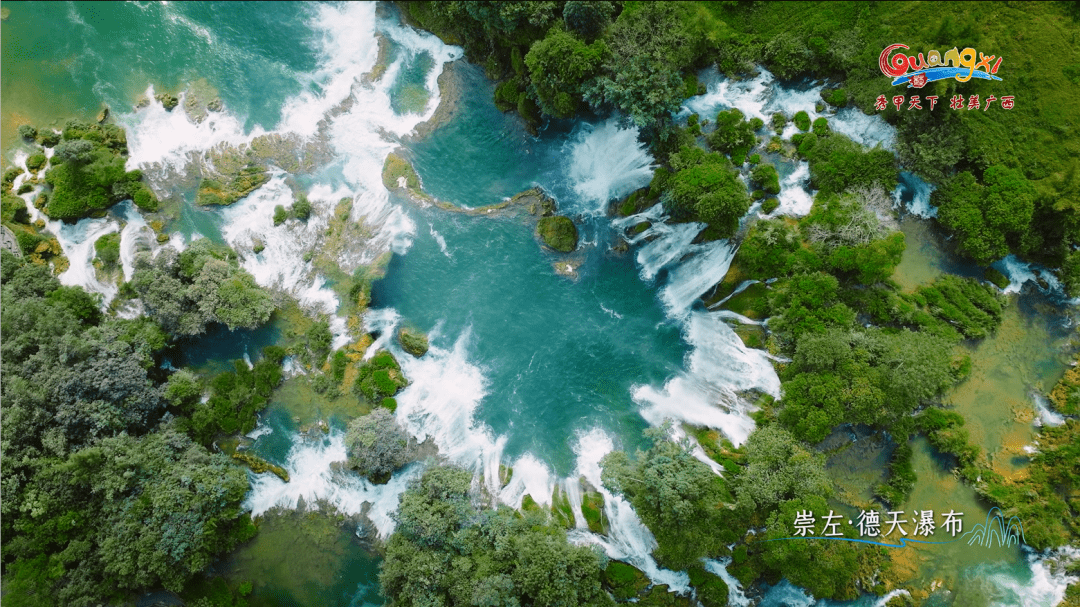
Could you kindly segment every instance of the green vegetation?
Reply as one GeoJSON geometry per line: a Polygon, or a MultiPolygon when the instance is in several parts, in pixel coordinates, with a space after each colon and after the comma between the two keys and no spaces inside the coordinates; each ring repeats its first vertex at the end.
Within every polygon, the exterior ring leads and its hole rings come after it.
{"type": "Polygon", "coordinates": [[[26,163],[27,168],[32,171],[37,171],[46,164],[47,160],[46,155],[40,152],[36,152],[27,158],[26,163]]]}
{"type": "Polygon", "coordinates": [[[106,269],[110,269],[115,267],[120,258],[120,233],[109,233],[99,238],[94,244],[96,255],[106,269]]]}
{"type": "Polygon", "coordinates": [[[570,217],[558,216],[542,217],[538,222],[536,230],[538,236],[545,245],[556,251],[566,253],[574,251],[577,247],[578,233],[576,227],[570,217]]]}
{"type": "Polygon", "coordinates": [[[395,153],[387,154],[382,174],[382,179],[384,184],[388,189],[393,190],[400,187],[404,187],[410,190],[420,190],[420,182],[419,177],[409,162],[395,153]],[[400,185],[404,182],[404,186],[400,185]]]}
{"type": "Polygon", "coordinates": [[[611,593],[616,600],[624,601],[638,596],[640,592],[650,585],[650,580],[643,572],[630,565],[615,561],[611,561],[602,573],[603,584],[611,593]]]}
{"type": "Polygon", "coordinates": [[[284,223],[288,218],[289,214],[286,208],[282,205],[276,205],[274,209],[273,218],[273,222],[276,227],[284,223]]]}
{"type": "Polygon", "coordinates": [[[700,220],[708,224],[717,237],[728,237],[735,233],[739,220],[749,208],[750,202],[745,185],[737,177],[728,160],[718,153],[708,153],[696,147],[683,147],[679,152],[671,156],[670,163],[675,172],[670,178],[657,172],[652,184],[661,191],[666,209],[680,220],[700,220]]]}
{"type": "Polygon", "coordinates": [[[427,335],[422,332],[412,329],[403,327],[398,333],[398,337],[403,349],[408,353],[418,358],[424,355],[429,349],[429,345],[427,335]]]}
{"type": "MultiPolygon", "coordinates": [[[[43,211],[52,218],[72,221],[97,213],[125,199],[131,199],[142,209],[152,211],[157,209],[157,198],[144,183],[141,171],[126,171],[127,142],[125,130],[113,125],[98,125],[71,121],[64,128],[61,141],[56,145],[51,167],[45,176],[45,182],[53,188],[43,211]]],[[[36,164],[43,154],[36,154],[33,158],[36,164]]]]}
{"type": "Polygon", "coordinates": [[[176,591],[223,553],[252,536],[255,529],[241,504],[249,486],[244,472],[224,455],[210,453],[183,433],[181,420],[158,424],[171,400],[198,399],[197,386],[187,372],[164,390],[160,385],[159,357],[167,336],[149,319],[128,320],[102,317],[96,299],[78,288],[61,286],[45,266],[25,262],[3,250],[0,277],[4,301],[0,331],[3,379],[0,383],[4,436],[0,458],[4,470],[1,527],[4,539],[5,601],[17,605],[82,605],[124,601],[129,593],[160,586],[176,591]]]}
{"type": "Polygon", "coordinates": [[[780,193],[779,177],[776,168],[771,164],[763,164],[754,168],[751,174],[752,178],[756,183],[761,185],[763,191],[768,194],[775,195],[780,193]]]}
{"type": "Polygon", "coordinates": [[[734,165],[741,166],[748,151],[756,142],[753,125],[746,121],[742,112],[736,109],[719,112],[716,119],[716,128],[706,138],[710,148],[716,151],[730,156],[734,165]]]}
{"type": "Polygon", "coordinates": [[[402,496],[396,518],[398,524],[394,533],[386,543],[386,556],[380,567],[380,583],[383,595],[398,605],[525,605],[544,606],[579,605],[584,606],[609,605],[613,602],[601,588],[602,559],[592,548],[570,545],[562,529],[548,521],[542,512],[520,514],[506,508],[478,511],[470,493],[472,473],[459,469],[437,466],[425,471],[402,496]]]}
{"type": "Polygon", "coordinates": [[[284,468],[249,453],[243,452],[233,452],[232,458],[242,462],[253,472],[259,474],[269,472],[274,474],[286,482],[290,480],[288,472],[284,468]]]}
{"type": "MultiPolygon", "coordinates": [[[[267,346],[263,351],[263,357],[250,368],[244,360],[233,361],[235,371],[222,373],[210,380],[210,397],[205,403],[197,402],[197,398],[178,398],[174,404],[177,413],[191,419],[179,423],[197,440],[208,447],[217,436],[251,432],[257,424],[256,413],[266,406],[273,391],[282,381],[281,363],[285,353],[281,347],[267,346]]],[[[180,394],[190,395],[190,389],[186,392],[181,388],[176,388],[180,394]]]]}
{"type": "Polygon", "coordinates": [[[354,392],[369,403],[381,403],[385,398],[392,397],[408,384],[400,369],[398,362],[388,351],[381,350],[372,357],[370,361],[361,364],[354,387],[354,392]]]}
{"type": "Polygon", "coordinates": [[[131,285],[149,313],[165,330],[174,335],[196,335],[202,333],[210,322],[224,323],[230,330],[238,328],[255,328],[268,320],[275,306],[270,296],[257,285],[251,275],[239,267],[236,253],[226,246],[213,244],[207,239],[200,239],[192,243],[184,252],[177,254],[173,248],[167,248],[155,257],[143,252],[136,257],[131,285]]]}
{"type": "Polygon", "coordinates": [[[808,131],[811,127],[811,122],[809,116],[806,111],[800,110],[794,115],[793,121],[798,128],[802,131],[808,131]]]}
{"type": "Polygon", "coordinates": [[[387,408],[376,408],[367,415],[356,418],[349,423],[345,439],[345,443],[348,450],[348,466],[376,483],[384,483],[388,481],[392,473],[406,464],[414,458],[414,450],[408,435],[387,408]]]}
{"type": "Polygon", "coordinates": [[[1026,241],[1035,208],[1036,190],[1018,170],[995,166],[984,171],[982,185],[968,172],[963,172],[950,179],[932,195],[931,202],[939,207],[938,216],[943,225],[957,234],[959,251],[983,265],[1007,255],[1012,250],[1023,250],[1031,244],[1026,241]]]}
{"type": "Polygon", "coordinates": [[[821,134],[811,133],[806,136],[799,148],[800,153],[806,156],[809,161],[812,185],[826,193],[839,193],[851,188],[863,186],[879,186],[890,192],[894,187],[898,176],[895,158],[891,152],[878,148],[867,150],[840,133],[821,134]]]}

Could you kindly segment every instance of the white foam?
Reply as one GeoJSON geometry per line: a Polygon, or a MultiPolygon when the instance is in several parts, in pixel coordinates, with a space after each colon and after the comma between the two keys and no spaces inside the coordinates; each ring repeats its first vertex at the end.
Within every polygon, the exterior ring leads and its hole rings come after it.
{"type": "Polygon", "coordinates": [[[654,168],[654,160],[643,143],[638,142],[638,128],[619,129],[617,119],[613,118],[597,125],[583,123],[567,144],[568,150],[567,156],[569,164],[567,174],[572,188],[584,205],[577,211],[597,216],[604,215],[608,203],[648,184],[651,180],[654,168]]]}
{"type": "Polygon", "coordinates": [[[712,559],[703,559],[703,563],[706,570],[718,576],[724,581],[728,588],[728,604],[737,607],[749,607],[750,601],[743,591],[741,584],[738,580],[727,571],[726,567],[731,564],[731,557],[726,557],[718,560],[712,559]]]}
{"type": "Polygon", "coordinates": [[[810,174],[808,162],[803,161],[798,163],[797,168],[780,182],[781,189],[778,199],[779,205],[773,215],[787,215],[799,217],[809,214],[813,204],[813,193],[809,189],[810,174]]]}
{"type": "Polygon", "coordinates": [[[435,240],[444,256],[452,260],[453,256],[449,251],[445,238],[440,233],[435,230],[434,226],[429,224],[429,233],[435,240]]]}
{"type": "Polygon", "coordinates": [[[387,538],[396,525],[390,515],[396,510],[400,497],[410,481],[421,473],[422,467],[415,463],[394,474],[386,485],[374,485],[352,472],[336,472],[330,467],[333,462],[344,462],[347,458],[343,432],[332,428],[328,436],[303,437],[297,434],[284,466],[291,480],[287,483],[270,473],[251,474],[251,490],[245,500],[245,507],[250,508],[253,516],[258,516],[275,507],[296,508],[301,497],[308,506],[320,502],[328,504],[342,514],[351,515],[362,514],[365,502],[372,506],[366,514],[376,528],[380,537],[387,538]]]}
{"type": "Polygon", "coordinates": [[[1049,408],[1049,404],[1046,399],[1040,394],[1036,393],[1032,395],[1037,415],[1036,425],[1057,426],[1065,425],[1065,417],[1049,408]]]}
{"type": "Polygon", "coordinates": [[[634,245],[646,240],[649,240],[639,248],[635,258],[641,268],[640,275],[643,280],[650,281],[654,279],[659,271],[680,260],[690,252],[691,243],[700,231],[705,228],[705,224],[694,222],[670,225],[658,220],[647,229],[630,240],[630,244],[634,245]]]}
{"type": "Polygon", "coordinates": [[[902,206],[911,214],[923,218],[937,217],[938,208],[931,205],[930,199],[935,187],[924,181],[913,173],[906,171],[901,171],[899,175],[899,181],[893,193],[894,209],[902,206]],[[910,198],[909,202],[904,202],[904,198],[910,198]]]}
{"type": "Polygon", "coordinates": [[[689,357],[688,370],[675,376],[660,389],[646,385],[635,387],[632,397],[642,406],[641,415],[651,424],[657,426],[670,419],[721,430],[736,446],[744,442],[755,425],[749,414],[753,407],[738,396],[737,392],[756,389],[776,398],[780,398],[780,382],[766,352],[746,347],[738,336],[715,312],[691,311],[688,316],[684,337],[693,348],[689,357]]]}
{"type": "Polygon", "coordinates": [[[1027,579],[1022,579],[1013,571],[990,566],[976,568],[997,591],[992,599],[994,607],[1043,607],[1057,605],[1064,600],[1066,587],[1070,584],[1078,581],[1077,576],[1066,574],[1060,563],[1080,559],[1080,549],[1066,546],[1054,551],[1038,553],[1025,549],[1025,558],[1029,571],[1027,579]]]}
{"type": "Polygon", "coordinates": [[[882,148],[892,151],[895,147],[896,130],[878,115],[867,115],[857,108],[853,106],[840,110],[836,115],[829,118],[829,126],[831,130],[845,135],[854,141],[868,147],[873,147],[880,144],[882,148]]]}
{"type": "Polygon", "coordinates": [[[660,296],[671,316],[680,316],[690,309],[693,303],[707,290],[721,281],[726,274],[735,253],[735,248],[727,240],[718,240],[695,246],[692,251],[693,256],[670,272],[667,283],[661,292],[660,296]]]}

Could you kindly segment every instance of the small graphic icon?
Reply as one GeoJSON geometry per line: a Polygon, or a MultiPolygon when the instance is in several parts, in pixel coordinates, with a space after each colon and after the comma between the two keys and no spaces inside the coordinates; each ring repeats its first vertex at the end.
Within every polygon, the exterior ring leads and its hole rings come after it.
{"type": "Polygon", "coordinates": [[[892,85],[907,84],[908,88],[922,88],[928,83],[948,78],[954,78],[960,82],[966,82],[974,78],[989,80],[1002,80],[996,74],[1002,62],[1002,58],[984,54],[971,47],[961,50],[955,47],[942,54],[936,50],[932,50],[925,54],[906,55],[902,52],[890,54],[900,49],[909,49],[907,45],[897,43],[887,46],[879,57],[879,66],[883,74],[893,78],[892,85]]]}
{"type": "Polygon", "coordinates": [[[983,547],[1006,547],[1026,543],[1022,524],[1018,517],[1013,516],[1006,520],[1002,511],[997,507],[993,507],[988,513],[985,523],[977,524],[970,530],[962,535],[961,539],[968,538],[968,545],[978,544],[983,547]]]}

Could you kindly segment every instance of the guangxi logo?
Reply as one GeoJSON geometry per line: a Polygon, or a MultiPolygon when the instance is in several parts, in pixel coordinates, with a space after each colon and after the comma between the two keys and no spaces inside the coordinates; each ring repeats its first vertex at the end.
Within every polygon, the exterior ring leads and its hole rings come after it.
{"type": "Polygon", "coordinates": [[[959,50],[955,47],[942,55],[938,50],[932,50],[925,54],[919,53],[917,57],[900,52],[890,57],[890,53],[899,49],[907,50],[909,46],[902,44],[892,44],[884,49],[879,58],[879,66],[882,72],[893,79],[892,85],[907,83],[909,88],[921,88],[928,83],[948,78],[954,78],[960,82],[966,82],[974,78],[1001,81],[1000,77],[995,76],[1002,62],[1002,58],[984,54],[971,47],[959,50]]]}

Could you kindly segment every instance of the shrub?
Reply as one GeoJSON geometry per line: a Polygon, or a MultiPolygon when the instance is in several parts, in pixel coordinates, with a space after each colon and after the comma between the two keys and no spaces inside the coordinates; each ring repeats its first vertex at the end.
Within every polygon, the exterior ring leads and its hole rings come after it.
{"type": "Polygon", "coordinates": [[[19,136],[26,140],[30,141],[34,140],[37,136],[37,132],[36,128],[32,126],[27,124],[23,124],[18,127],[18,132],[19,136]]]}
{"type": "Polygon", "coordinates": [[[542,217],[538,222],[536,232],[545,245],[557,251],[566,253],[575,250],[577,246],[578,234],[576,227],[570,218],[563,216],[542,217]]]}
{"type": "Polygon", "coordinates": [[[301,194],[293,205],[292,208],[292,215],[301,221],[306,222],[310,217],[312,210],[312,206],[310,202],[304,194],[301,194]]]}
{"type": "Polygon", "coordinates": [[[776,195],[780,193],[780,187],[778,173],[775,167],[771,164],[763,164],[754,168],[751,174],[753,180],[761,185],[763,190],[769,194],[776,195]]]}
{"type": "Polygon", "coordinates": [[[787,119],[782,112],[777,112],[772,115],[771,120],[771,124],[776,134],[781,134],[783,130],[787,123],[787,119]]]}
{"type": "Polygon", "coordinates": [[[825,135],[829,133],[828,120],[824,117],[819,117],[813,121],[813,133],[821,136],[825,135]]]}
{"type": "Polygon", "coordinates": [[[780,204],[778,198],[772,197],[765,200],[762,204],[761,209],[764,214],[769,214],[776,210],[780,204]]]}
{"type": "Polygon", "coordinates": [[[35,153],[27,158],[26,163],[27,168],[33,171],[36,171],[45,165],[47,161],[45,154],[41,153],[35,153]]]}
{"type": "Polygon", "coordinates": [[[273,219],[274,226],[278,226],[285,222],[288,218],[288,212],[283,205],[276,205],[274,210],[273,219]]]}
{"type": "Polygon", "coordinates": [[[96,255],[102,262],[106,268],[114,267],[120,257],[120,235],[117,233],[110,233],[100,237],[94,244],[96,255]]]}
{"type": "Polygon", "coordinates": [[[811,127],[811,122],[808,113],[801,110],[795,114],[793,120],[797,127],[802,131],[808,131],[811,127]]]}

